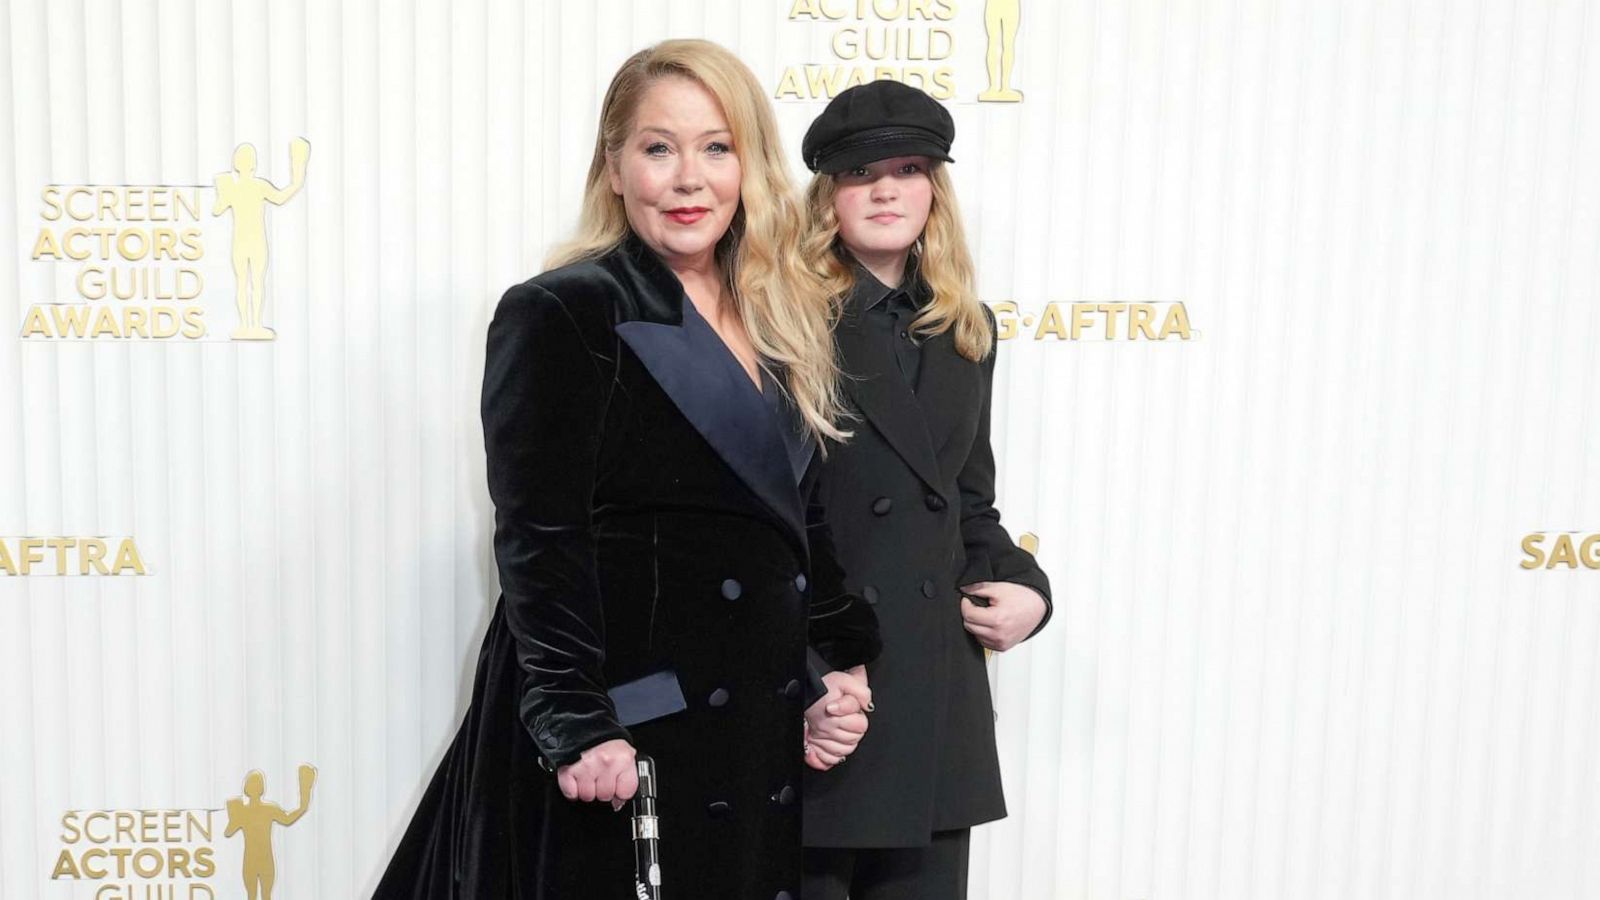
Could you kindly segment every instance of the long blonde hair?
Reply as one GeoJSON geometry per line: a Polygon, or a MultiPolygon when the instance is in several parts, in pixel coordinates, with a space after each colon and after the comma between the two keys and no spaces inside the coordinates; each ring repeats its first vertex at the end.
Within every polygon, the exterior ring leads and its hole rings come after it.
{"type": "Polygon", "coordinates": [[[635,112],[649,86],[663,77],[685,77],[700,85],[718,101],[730,128],[742,172],[739,207],[714,253],[730,299],[762,362],[790,394],[813,437],[843,440],[849,435],[837,425],[844,417],[832,339],[837,302],[818,282],[801,257],[798,246],[805,223],[779,142],[777,125],[770,103],[750,70],[732,52],[707,40],[667,40],[634,54],[619,68],[605,95],[576,235],[553,252],[546,263],[551,268],[604,255],[624,241],[630,232],[623,200],[611,189],[609,172],[632,129],[635,112]]]}
{"type": "MultiPolygon", "coordinates": [[[[955,348],[961,356],[976,362],[989,356],[994,332],[977,296],[975,270],[967,244],[952,183],[942,162],[932,161],[927,173],[932,185],[931,209],[915,254],[917,273],[928,284],[933,297],[911,325],[917,333],[928,337],[952,329],[955,348]]],[[[840,239],[838,218],[833,204],[838,186],[834,175],[816,174],[807,187],[808,227],[802,243],[802,252],[834,298],[846,297],[854,286],[854,276],[847,250],[840,239]]]]}

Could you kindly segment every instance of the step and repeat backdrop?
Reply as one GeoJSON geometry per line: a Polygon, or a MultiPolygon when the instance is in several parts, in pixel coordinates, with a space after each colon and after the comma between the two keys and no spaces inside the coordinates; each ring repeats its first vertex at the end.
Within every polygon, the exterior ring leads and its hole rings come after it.
{"type": "Polygon", "coordinates": [[[1582,898],[1600,896],[1600,12],[1591,2],[1196,0],[404,0],[12,0],[0,4],[0,896],[7,900],[233,899],[274,866],[278,899],[368,896],[465,706],[475,654],[496,592],[477,402],[486,323],[503,288],[530,276],[574,223],[602,92],[618,63],[663,37],[704,36],[736,50],[771,92],[798,179],[800,135],[833,94],[868,79],[900,78],[946,102],[959,127],[953,169],[986,298],[1001,322],[994,429],[1004,524],[1036,550],[1057,589],[1055,621],[1036,640],[990,660],[1010,817],[974,834],[972,898],[1582,898]]]}

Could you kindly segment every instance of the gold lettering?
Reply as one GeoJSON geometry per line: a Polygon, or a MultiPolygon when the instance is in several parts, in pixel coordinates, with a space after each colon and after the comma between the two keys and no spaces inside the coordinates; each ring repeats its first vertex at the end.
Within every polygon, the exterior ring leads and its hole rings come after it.
{"type": "Polygon", "coordinates": [[[124,259],[130,261],[140,261],[149,253],[149,238],[142,229],[124,229],[118,235],[116,244],[119,255],[124,259]],[[137,239],[138,248],[136,251],[130,249],[130,239],[137,239]]]}
{"type": "Polygon", "coordinates": [[[80,868],[83,873],[93,879],[99,879],[107,877],[108,873],[105,868],[91,868],[91,859],[105,859],[108,855],[106,850],[99,848],[94,848],[85,851],[80,858],[80,868]]]}
{"type": "Polygon", "coordinates": [[[120,575],[124,569],[131,569],[135,574],[144,575],[146,571],[139,555],[133,538],[124,538],[121,543],[116,561],[113,567],[113,574],[120,575]]]}
{"type": "Polygon", "coordinates": [[[191,810],[186,813],[189,842],[193,843],[195,834],[201,835],[207,843],[212,841],[212,812],[208,810],[203,810],[203,820],[200,812],[191,810]]]}
{"type": "Polygon", "coordinates": [[[1169,308],[1160,332],[1160,339],[1165,340],[1171,333],[1177,332],[1184,341],[1191,340],[1191,330],[1185,307],[1182,302],[1174,302],[1169,308]]]}
{"type": "Polygon", "coordinates": [[[96,820],[110,823],[110,814],[104,811],[93,811],[85,818],[83,832],[92,843],[101,844],[109,842],[113,838],[109,833],[99,837],[95,836],[90,827],[96,820]]]}
{"type": "Polygon", "coordinates": [[[94,255],[92,250],[80,248],[78,243],[79,239],[85,239],[92,236],[91,230],[81,227],[72,227],[65,231],[62,238],[62,244],[66,256],[74,260],[81,261],[86,260],[94,255]]]}
{"type": "Polygon", "coordinates": [[[109,574],[103,562],[106,550],[104,541],[97,538],[90,538],[80,542],[80,575],[87,575],[92,565],[99,575],[109,574]]]}
{"type": "Polygon", "coordinates": [[[31,256],[32,260],[39,260],[46,255],[58,260],[63,259],[63,253],[52,229],[48,228],[40,228],[31,256]]]}
{"type": "Polygon", "coordinates": [[[103,299],[106,295],[106,283],[104,277],[104,270],[96,266],[86,266],[79,272],[76,285],[78,293],[85,299],[93,301],[103,299]]]}
{"type": "Polygon", "coordinates": [[[1579,550],[1580,561],[1588,568],[1600,570],[1600,532],[1587,536],[1581,543],[1579,550]]]}
{"type": "Polygon", "coordinates": [[[1156,336],[1151,329],[1151,317],[1154,305],[1146,303],[1130,304],[1130,318],[1131,316],[1129,339],[1134,339],[1138,334],[1149,340],[1154,340],[1156,336]]]}
{"type": "Polygon", "coordinates": [[[132,307],[124,311],[124,326],[126,334],[130,337],[137,333],[140,337],[149,338],[150,334],[145,320],[146,312],[138,307],[132,307]]]}
{"type": "Polygon", "coordinates": [[[1554,569],[1558,562],[1563,564],[1570,569],[1578,568],[1570,536],[1566,534],[1561,534],[1556,537],[1555,545],[1550,554],[1546,569],[1554,569]]]}
{"type": "Polygon", "coordinates": [[[118,810],[113,813],[113,820],[115,824],[115,834],[119,843],[134,843],[133,830],[135,823],[135,817],[132,812],[124,810],[118,810]]]}
{"type": "Polygon", "coordinates": [[[132,863],[134,871],[139,877],[147,879],[153,878],[160,874],[165,867],[165,857],[163,853],[152,848],[142,848],[133,854],[132,863]]]}
{"type": "Polygon", "coordinates": [[[196,261],[204,255],[203,236],[199,229],[190,228],[182,230],[180,238],[185,248],[181,256],[184,261],[196,261]]]}
{"type": "Polygon", "coordinates": [[[1035,333],[1035,340],[1041,340],[1048,335],[1052,335],[1059,339],[1066,339],[1068,335],[1068,329],[1062,318],[1058,304],[1050,303],[1045,306],[1038,328],[1035,333]]]}
{"type": "Polygon", "coordinates": [[[98,307],[94,324],[90,336],[94,338],[98,338],[108,333],[114,337],[122,337],[114,310],[108,306],[98,307]]]}
{"type": "Polygon", "coordinates": [[[1072,315],[1072,323],[1070,331],[1070,340],[1080,340],[1083,329],[1093,325],[1087,317],[1094,309],[1094,304],[1075,303],[1071,305],[1072,315]]]}
{"type": "MultiPolygon", "coordinates": [[[[199,221],[200,199],[200,188],[191,188],[187,197],[182,190],[173,190],[173,197],[176,201],[176,207],[183,210],[191,221],[199,221]]],[[[172,220],[176,221],[179,217],[175,215],[172,220]]]]}
{"type": "Polygon", "coordinates": [[[1016,336],[1017,330],[1017,308],[1015,303],[1010,301],[1001,301],[992,304],[992,310],[995,315],[996,334],[997,340],[1008,340],[1016,336]]]}
{"type": "Polygon", "coordinates": [[[1127,309],[1127,304],[1123,303],[1099,304],[1097,310],[1106,313],[1106,340],[1114,340],[1117,335],[1117,324],[1118,316],[1127,309]]]}
{"type": "Polygon", "coordinates": [[[136,187],[129,187],[124,189],[125,214],[124,219],[128,221],[146,221],[146,215],[144,209],[146,201],[146,192],[144,188],[136,187]]]}
{"type": "Polygon", "coordinates": [[[197,339],[204,337],[206,333],[206,329],[203,319],[205,310],[201,308],[186,308],[182,313],[184,324],[183,334],[186,338],[197,339]]]}
{"type": "Polygon", "coordinates": [[[81,875],[75,863],[72,852],[68,849],[63,848],[58,856],[57,862],[52,872],[51,879],[57,879],[67,877],[78,879],[81,875]]]}
{"type": "Polygon", "coordinates": [[[81,212],[75,207],[73,201],[79,198],[92,199],[94,193],[87,187],[75,187],[68,190],[65,199],[65,206],[68,216],[75,221],[88,221],[94,218],[94,211],[81,212]]]}
{"type": "Polygon", "coordinates": [[[1545,536],[1541,533],[1534,533],[1524,537],[1521,543],[1521,548],[1528,558],[1520,562],[1519,566],[1525,570],[1538,568],[1543,564],[1545,556],[1539,545],[1545,536]]]}
{"type": "Polygon", "coordinates": [[[41,198],[45,206],[45,211],[41,217],[48,221],[58,221],[61,217],[63,212],[59,188],[52,186],[46,186],[41,193],[41,198]]]}
{"type": "Polygon", "coordinates": [[[21,561],[20,574],[26,576],[30,574],[30,570],[33,563],[43,561],[43,555],[39,551],[44,545],[43,540],[36,538],[23,538],[19,544],[21,561]]]}
{"type": "Polygon", "coordinates": [[[64,537],[49,538],[47,542],[51,548],[56,550],[56,575],[67,575],[67,549],[73,546],[75,542],[73,539],[64,537]]]}

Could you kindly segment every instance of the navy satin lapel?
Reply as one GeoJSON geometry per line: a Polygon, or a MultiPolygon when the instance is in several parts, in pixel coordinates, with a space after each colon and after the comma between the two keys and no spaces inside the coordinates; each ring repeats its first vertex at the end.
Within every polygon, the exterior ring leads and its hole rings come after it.
{"type": "Polygon", "coordinates": [[[789,526],[801,542],[805,540],[804,518],[795,478],[791,473],[792,457],[769,406],[734,357],[704,319],[685,300],[681,327],[640,320],[621,323],[614,327],[681,412],[743,482],[789,526]]]}
{"type": "Polygon", "coordinates": [[[843,382],[863,413],[911,468],[933,489],[943,495],[943,484],[930,434],[917,397],[900,373],[889,368],[895,364],[888,348],[872,346],[873,341],[858,328],[854,317],[846,316],[836,328],[835,335],[844,369],[843,382]]]}
{"type": "Polygon", "coordinates": [[[813,456],[816,446],[805,426],[804,421],[798,409],[773,378],[763,369],[763,396],[767,401],[782,436],[795,482],[800,482],[813,456]]]}

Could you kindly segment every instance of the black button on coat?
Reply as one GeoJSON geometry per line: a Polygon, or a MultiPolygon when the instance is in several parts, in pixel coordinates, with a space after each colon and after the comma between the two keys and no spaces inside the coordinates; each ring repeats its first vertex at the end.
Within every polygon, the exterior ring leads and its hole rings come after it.
{"type": "Polygon", "coordinates": [[[883,342],[861,328],[860,294],[849,301],[836,333],[847,395],[862,417],[850,442],[831,447],[821,477],[823,504],[848,587],[874,601],[884,652],[868,669],[875,706],[870,729],[849,761],[824,774],[807,770],[803,787],[806,846],[877,848],[927,846],[934,831],[970,826],[1005,816],[994,732],[994,716],[982,646],[962,628],[959,586],[980,581],[1012,581],[1036,589],[1050,605],[1049,582],[1030,554],[1013,544],[994,505],[995,466],[989,434],[994,352],[978,364],[959,355],[948,332],[924,340],[915,392],[883,342]],[[881,497],[907,505],[911,512],[881,515],[881,497]]]}
{"type": "Polygon", "coordinates": [[[876,624],[869,607],[846,593],[813,492],[816,459],[775,383],[761,393],[684,296],[676,276],[635,240],[598,259],[548,272],[506,292],[489,327],[482,406],[490,492],[495,508],[494,550],[502,591],[482,646],[470,705],[375,895],[384,898],[631,898],[634,863],[628,816],[603,803],[566,801],[550,772],[600,742],[622,737],[657,761],[664,876],[684,896],[723,898],[770,897],[799,885],[800,807],[771,804],[772,786],[800,783],[804,697],[791,683],[818,684],[809,662],[848,667],[877,654],[876,624]],[[652,685],[624,725],[610,691],[644,682],[652,685]],[[809,593],[795,591],[797,575],[808,575],[809,593]]]}

